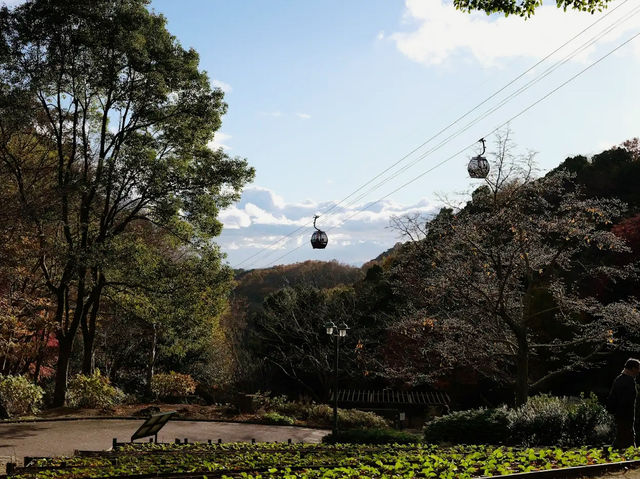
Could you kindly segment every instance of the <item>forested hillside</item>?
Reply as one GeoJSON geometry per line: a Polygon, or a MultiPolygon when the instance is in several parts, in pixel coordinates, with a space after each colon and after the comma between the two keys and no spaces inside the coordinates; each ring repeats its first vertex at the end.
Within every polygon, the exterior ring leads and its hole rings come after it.
{"type": "Polygon", "coordinates": [[[270,268],[236,271],[235,277],[236,283],[234,290],[234,298],[239,301],[247,303],[249,310],[253,311],[258,308],[269,294],[282,288],[300,285],[310,286],[321,289],[330,288],[340,285],[351,284],[363,277],[362,269],[342,264],[336,261],[325,262],[312,260],[299,263],[275,266],[270,268]]]}
{"type": "Polygon", "coordinates": [[[260,308],[250,315],[243,349],[255,358],[265,358],[266,367],[259,369],[263,382],[305,392],[322,399],[331,386],[331,343],[322,330],[325,321],[346,322],[350,327],[340,362],[350,384],[365,387],[437,387],[454,394],[522,404],[530,394],[548,391],[576,394],[588,390],[605,391],[621,360],[636,353],[640,334],[638,260],[640,253],[640,196],[636,185],[640,183],[640,165],[637,139],[589,158],[579,156],[568,158],[543,178],[534,177],[530,156],[494,156],[492,174],[485,184],[475,190],[470,201],[458,211],[444,207],[435,218],[415,217],[398,218],[394,226],[410,240],[395,246],[364,266],[365,278],[340,288],[324,289],[317,285],[291,284],[268,295],[260,308]]]}

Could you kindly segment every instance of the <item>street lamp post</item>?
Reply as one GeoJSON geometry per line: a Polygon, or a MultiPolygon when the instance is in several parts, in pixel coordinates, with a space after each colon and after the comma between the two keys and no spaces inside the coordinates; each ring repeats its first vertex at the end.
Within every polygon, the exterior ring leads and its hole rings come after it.
{"type": "Polygon", "coordinates": [[[337,326],[331,321],[326,324],[326,333],[329,335],[334,337],[335,346],[334,367],[334,394],[333,417],[333,432],[334,438],[337,438],[338,428],[338,416],[337,412],[338,404],[338,377],[339,355],[339,346],[340,338],[345,337],[349,329],[348,325],[344,322],[337,326]]]}

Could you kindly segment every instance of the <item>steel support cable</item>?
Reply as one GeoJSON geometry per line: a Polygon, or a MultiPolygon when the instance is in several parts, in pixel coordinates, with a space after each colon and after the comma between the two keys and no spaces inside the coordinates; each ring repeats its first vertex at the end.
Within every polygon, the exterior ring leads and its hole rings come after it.
{"type": "MultiPolygon", "coordinates": [[[[472,113],[498,95],[519,80],[584,33],[595,26],[624,5],[630,1],[625,0],[614,8],[610,10],[604,15],[566,41],[543,58],[507,83],[484,100],[437,132],[420,145],[415,148],[381,172],[366,182],[351,193],[321,213],[324,216],[336,208],[354,195],[379,178],[391,170],[446,131],[457,124],[472,113]]],[[[251,260],[257,256],[309,226],[311,222],[308,222],[287,234],[236,264],[236,269],[243,264],[251,260]]],[[[350,206],[377,189],[383,184],[396,177],[408,168],[402,168],[386,180],[379,183],[369,190],[363,195],[359,195],[355,200],[348,203],[347,206],[350,206]]],[[[413,162],[410,166],[412,166],[425,157],[421,156],[418,160],[413,162]]],[[[436,149],[443,145],[440,143],[436,149]]],[[[430,153],[436,150],[432,150],[427,153],[430,153]]],[[[251,262],[250,266],[256,262],[251,262]]]]}
{"type": "MultiPolygon", "coordinates": [[[[528,111],[589,70],[614,53],[636,39],[640,35],[639,31],[626,40],[568,79],[518,113],[496,127],[483,137],[491,136],[502,128],[528,111]]],[[[341,226],[354,217],[401,190],[452,159],[460,155],[465,151],[474,146],[476,141],[438,163],[390,192],[377,200],[368,204],[341,221],[341,223],[327,230],[327,232],[331,231],[341,226]]],[[[280,256],[273,262],[268,265],[271,266],[281,259],[301,248],[301,245],[280,256]]]]}
{"type": "Polygon", "coordinates": [[[488,97],[479,103],[462,115],[441,129],[421,144],[415,148],[381,172],[369,180],[323,213],[325,215],[334,209],[355,194],[402,162],[416,152],[475,111],[482,106],[505,90],[510,86],[526,75],[574,40],[606,18],[627,3],[630,0],[624,0],[614,8],[585,28],[548,54],[536,63],[501,87],[488,97]]]}
{"type": "MultiPolygon", "coordinates": [[[[630,1],[625,0],[614,8],[572,37],[529,68],[517,76],[474,107],[440,130],[420,145],[412,150],[390,166],[365,183],[341,200],[322,212],[321,215],[325,216],[355,194],[398,165],[429,143],[505,90],[510,86],[533,70],[584,33],[595,26],[624,5],[630,1]]],[[[433,148],[422,154],[418,158],[408,165],[403,167],[348,203],[347,207],[356,203],[366,196],[419,162],[428,155],[440,148],[453,139],[508,102],[504,101],[496,108],[467,124],[464,128],[446,138],[433,148]]],[[[236,264],[235,269],[309,226],[310,221],[287,234],[236,264]]],[[[510,99],[516,97],[528,88],[521,88],[517,94],[507,97],[510,99]]],[[[598,34],[601,36],[607,33],[617,26],[614,22],[614,26],[610,26],[608,31],[598,34]]],[[[252,261],[248,266],[252,266],[256,261],[252,261]]],[[[528,82],[529,87],[533,82],[528,82]]]]}
{"type": "MultiPolygon", "coordinates": [[[[628,12],[625,17],[619,18],[616,21],[576,48],[564,57],[549,67],[540,74],[503,99],[495,106],[486,111],[466,124],[458,130],[442,140],[436,145],[425,152],[411,162],[389,176],[385,178],[345,205],[347,208],[356,203],[371,193],[417,164],[429,155],[438,150],[452,140],[457,137],[482,120],[501,108],[506,104],[571,60],[576,56],[599,41],[602,38],[640,12],[640,6],[637,6],[628,12]]],[[[336,203],[331,209],[338,206],[336,203]]],[[[624,3],[616,7],[620,8],[624,3]]],[[[303,228],[300,228],[293,233],[298,231],[303,228]]],[[[527,71],[531,71],[532,67],[527,71]]]]}
{"type": "Polygon", "coordinates": [[[460,129],[450,135],[406,165],[391,175],[381,181],[357,197],[345,206],[348,207],[358,202],[372,192],[378,189],[387,182],[397,177],[421,161],[429,155],[442,147],[496,111],[546,77],[579,54],[596,43],[602,38],[640,12],[640,6],[636,6],[625,18],[620,19],[577,48],[565,57],[549,67],[536,77],[503,99],[495,106],[486,111],[465,125],[460,129]]]}

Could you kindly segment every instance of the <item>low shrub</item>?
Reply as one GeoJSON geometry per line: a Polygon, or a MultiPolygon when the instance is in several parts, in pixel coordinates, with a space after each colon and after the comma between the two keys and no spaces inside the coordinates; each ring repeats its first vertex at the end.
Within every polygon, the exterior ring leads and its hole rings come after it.
{"type": "Polygon", "coordinates": [[[23,376],[15,376],[11,375],[5,376],[0,375],[0,402],[3,406],[10,417],[33,414],[37,413],[41,405],[44,392],[41,387],[33,383],[27,378],[23,376]]]}
{"type": "Polygon", "coordinates": [[[508,416],[510,443],[528,446],[550,445],[559,444],[566,429],[568,414],[567,402],[566,398],[541,395],[529,398],[526,404],[518,408],[509,410],[508,416]]]}
{"type": "Polygon", "coordinates": [[[173,372],[167,373],[161,373],[154,375],[151,381],[151,388],[153,393],[157,396],[163,398],[182,398],[194,393],[196,386],[196,382],[190,375],[173,372]]]}
{"type": "Polygon", "coordinates": [[[424,431],[424,439],[430,443],[439,443],[443,442],[459,444],[506,444],[509,435],[508,420],[508,410],[504,408],[490,409],[481,408],[465,411],[457,411],[435,419],[426,424],[424,431]]]}
{"type": "Polygon", "coordinates": [[[98,408],[104,409],[111,407],[121,402],[125,395],[117,388],[111,385],[109,380],[106,376],[102,376],[97,368],[91,376],[86,376],[82,374],[78,374],[71,379],[68,384],[67,397],[67,404],[73,407],[98,408]]]}
{"type": "Polygon", "coordinates": [[[323,437],[322,443],[342,443],[365,444],[409,444],[421,442],[421,438],[418,435],[396,430],[384,428],[378,428],[374,429],[352,429],[341,431],[336,435],[331,433],[323,437]]]}
{"type": "Polygon", "coordinates": [[[295,423],[295,419],[291,417],[280,414],[276,412],[266,412],[261,417],[262,421],[266,424],[283,425],[292,425],[295,423]]]}
{"type": "Polygon", "coordinates": [[[532,396],[524,406],[510,411],[509,416],[509,426],[512,444],[529,446],[548,445],[573,446],[600,445],[608,442],[613,427],[611,417],[599,402],[596,396],[592,393],[587,399],[582,394],[579,399],[546,395],[532,396]]]}
{"type": "MultiPolygon", "coordinates": [[[[385,419],[372,412],[356,410],[357,409],[338,409],[338,419],[340,426],[346,429],[363,428],[385,428],[389,425],[385,419]]],[[[324,426],[332,425],[333,420],[333,407],[323,404],[314,404],[309,406],[307,418],[309,422],[324,426]]]]}
{"type": "Polygon", "coordinates": [[[294,403],[289,403],[286,395],[277,395],[273,396],[270,391],[259,391],[252,395],[255,402],[257,408],[266,411],[278,411],[286,405],[294,403]]]}
{"type": "Polygon", "coordinates": [[[309,417],[311,408],[315,405],[296,401],[286,401],[276,406],[273,410],[281,414],[294,417],[301,420],[307,420],[309,417]]]}
{"type": "Polygon", "coordinates": [[[526,404],[518,408],[510,409],[503,407],[495,409],[479,409],[455,412],[432,421],[425,426],[424,437],[427,442],[438,443],[446,442],[460,444],[504,444],[518,446],[570,446],[601,445],[607,443],[613,430],[612,419],[595,395],[591,394],[587,399],[582,395],[577,399],[544,395],[531,397],[526,404]]]}
{"type": "Polygon", "coordinates": [[[581,394],[579,402],[570,407],[565,431],[564,444],[568,446],[600,445],[609,443],[613,434],[614,424],[612,416],[607,412],[605,407],[599,402],[597,396],[592,392],[587,399],[581,394]]]}
{"type": "Polygon", "coordinates": [[[384,428],[389,425],[386,419],[372,412],[366,411],[362,411],[355,409],[338,409],[338,419],[342,427],[347,428],[384,428]]]}

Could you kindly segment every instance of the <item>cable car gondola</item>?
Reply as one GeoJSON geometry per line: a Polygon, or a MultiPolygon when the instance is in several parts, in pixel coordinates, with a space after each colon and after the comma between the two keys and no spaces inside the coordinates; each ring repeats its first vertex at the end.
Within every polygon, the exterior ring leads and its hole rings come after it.
{"type": "Polygon", "coordinates": [[[490,165],[486,158],[482,156],[486,152],[485,139],[483,138],[478,141],[482,142],[483,150],[481,154],[477,156],[471,158],[468,164],[468,173],[471,178],[482,179],[486,178],[490,170],[490,165]]]}
{"type": "Polygon", "coordinates": [[[311,244],[314,249],[324,249],[328,243],[328,239],[327,234],[316,227],[316,221],[319,216],[315,214],[314,219],[314,223],[313,225],[316,230],[311,237],[311,244]]]}

